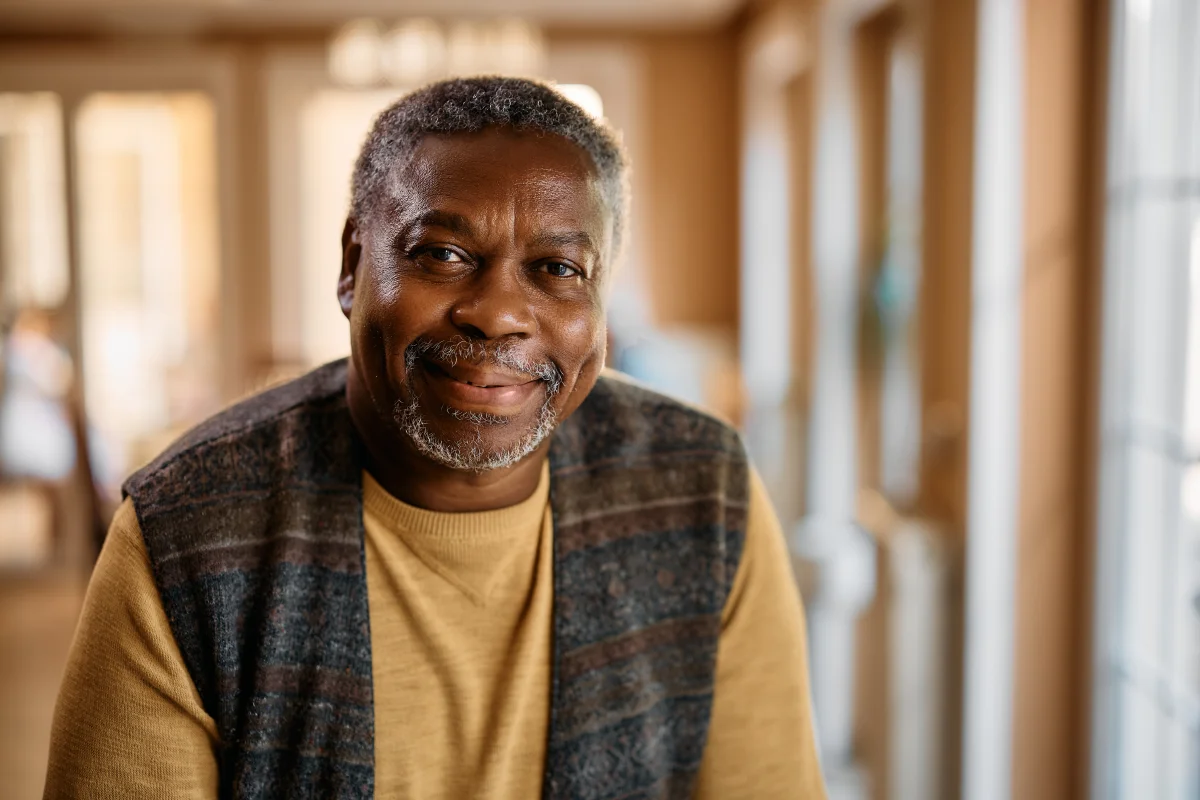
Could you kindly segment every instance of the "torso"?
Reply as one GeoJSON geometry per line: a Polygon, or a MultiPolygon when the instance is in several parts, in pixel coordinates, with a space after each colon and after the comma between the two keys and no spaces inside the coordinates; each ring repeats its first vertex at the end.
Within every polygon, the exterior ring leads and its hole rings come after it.
{"type": "Polygon", "coordinates": [[[495,511],[465,514],[437,514],[402,504],[364,475],[364,509],[367,573],[373,654],[376,796],[380,798],[431,797],[511,798],[541,796],[550,705],[552,611],[553,607],[552,528],[548,502],[548,478],[545,471],[536,493],[520,505],[495,511]]]}

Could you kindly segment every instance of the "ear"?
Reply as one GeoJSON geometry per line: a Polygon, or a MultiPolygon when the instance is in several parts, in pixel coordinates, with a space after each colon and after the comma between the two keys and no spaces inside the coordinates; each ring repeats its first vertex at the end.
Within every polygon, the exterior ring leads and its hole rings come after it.
{"type": "Polygon", "coordinates": [[[342,261],[337,290],[339,304],[345,316],[349,318],[352,310],[357,272],[362,254],[362,248],[359,230],[354,218],[347,218],[342,235],[342,261]]]}

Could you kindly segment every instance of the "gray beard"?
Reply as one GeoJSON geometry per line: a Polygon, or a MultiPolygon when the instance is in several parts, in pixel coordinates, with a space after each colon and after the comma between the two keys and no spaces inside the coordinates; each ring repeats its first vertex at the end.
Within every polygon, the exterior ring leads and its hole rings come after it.
{"type": "Polygon", "coordinates": [[[421,339],[411,344],[406,353],[406,364],[411,402],[398,401],[393,411],[395,423],[421,454],[438,464],[452,469],[479,473],[513,466],[538,448],[556,428],[557,417],[551,403],[563,385],[562,375],[552,363],[529,363],[510,347],[489,348],[485,345],[459,337],[444,344],[421,339]],[[441,412],[472,426],[472,432],[461,440],[448,440],[439,437],[431,430],[411,382],[411,375],[418,359],[430,353],[435,360],[452,364],[461,359],[473,363],[487,361],[526,373],[545,382],[547,397],[539,410],[535,425],[513,446],[500,450],[490,450],[484,447],[482,432],[484,428],[513,424],[509,418],[480,412],[470,412],[444,407],[441,412]]]}

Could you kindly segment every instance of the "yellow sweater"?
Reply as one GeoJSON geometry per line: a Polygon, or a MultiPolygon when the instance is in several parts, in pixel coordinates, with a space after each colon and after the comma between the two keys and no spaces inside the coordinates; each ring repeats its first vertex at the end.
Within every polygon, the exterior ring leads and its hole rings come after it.
{"type": "MultiPolygon", "coordinates": [[[[514,507],[453,515],[414,508],[387,494],[369,475],[364,475],[364,516],[376,718],[376,796],[380,798],[537,798],[541,791],[549,713],[552,613],[552,536],[547,469],[534,495],[514,507]]],[[[46,798],[195,799],[217,797],[217,732],[187,672],[157,593],[134,511],[128,500],[118,511],[93,575],[58,701],[45,794],[46,798]]],[[[758,477],[753,475],[745,550],[723,617],[711,727],[696,797],[819,800],[825,797],[816,754],[808,692],[803,617],[780,529],[758,477]]]]}

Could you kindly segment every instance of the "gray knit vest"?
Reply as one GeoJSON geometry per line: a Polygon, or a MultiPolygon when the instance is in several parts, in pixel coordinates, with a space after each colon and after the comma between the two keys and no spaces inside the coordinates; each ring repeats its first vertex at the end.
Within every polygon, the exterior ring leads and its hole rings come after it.
{"type": "MultiPolygon", "coordinates": [[[[362,450],[345,401],[346,362],[341,361],[235,406],[193,430],[127,482],[168,619],[193,681],[220,734],[220,795],[225,798],[372,798],[375,754],[371,644],[362,519],[362,450]]],[[[738,436],[728,426],[660,395],[616,379],[602,378],[580,408],[555,431],[550,448],[554,557],[553,677],[544,798],[682,798],[690,795],[707,740],[721,615],[742,551],[748,491],[747,462],[738,436]]]]}

